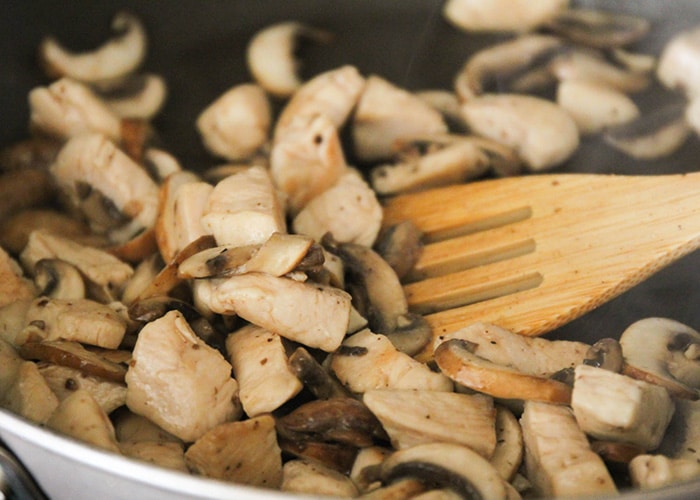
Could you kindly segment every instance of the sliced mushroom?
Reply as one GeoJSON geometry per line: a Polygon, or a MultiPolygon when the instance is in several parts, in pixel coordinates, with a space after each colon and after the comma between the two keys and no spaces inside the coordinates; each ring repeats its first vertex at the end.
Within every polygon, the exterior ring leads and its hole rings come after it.
{"type": "Polygon", "coordinates": [[[618,441],[596,440],[591,440],[591,449],[600,456],[607,465],[613,475],[621,469],[625,470],[636,456],[644,454],[644,450],[640,447],[632,444],[625,443],[618,441]]]}
{"type": "MultiPolygon", "coordinates": [[[[412,498],[426,491],[426,487],[421,481],[411,478],[407,479],[401,479],[382,487],[378,480],[371,482],[372,486],[377,482],[380,486],[371,488],[360,496],[363,500],[401,500],[407,498],[412,498]]],[[[373,467],[369,466],[364,470],[373,469],[373,467]]]]}
{"type": "Polygon", "coordinates": [[[527,401],[520,422],[522,427],[525,446],[525,464],[528,478],[537,495],[546,497],[565,496],[598,496],[618,493],[616,487],[603,461],[590,447],[587,437],[579,427],[571,410],[568,406],[527,401]]]}
{"type": "Polygon", "coordinates": [[[143,166],[151,176],[160,184],[172,174],[183,171],[183,168],[179,161],[170,153],[162,149],[151,146],[145,149],[143,155],[143,166]]]}
{"type": "Polygon", "coordinates": [[[9,145],[0,149],[0,171],[5,172],[17,170],[29,170],[33,169],[46,170],[54,160],[62,145],[62,141],[52,138],[34,136],[9,145]]]}
{"type": "Polygon", "coordinates": [[[677,90],[690,99],[700,95],[700,71],[698,64],[700,57],[700,26],[676,34],[665,46],[659,58],[657,69],[657,77],[668,88],[677,90]]]}
{"type": "Polygon", "coordinates": [[[79,343],[61,340],[46,341],[33,341],[24,343],[20,348],[20,353],[24,359],[43,361],[66,367],[77,369],[89,376],[94,376],[118,383],[123,383],[126,371],[124,365],[108,359],[97,352],[89,351],[79,343]]]}
{"type": "Polygon", "coordinates": [[[363,178],[360,172],[354,169],[347,169],[333,185],[320,194],[309,201],[304,208],[293,218],[292,227],[295,233],[304,234],[313,238],[320,242],[326,233],[331,233],[336,241],[351,243],[371,247],[380,231],[383,211],[376,194],[363,178]]]}
{"type": "Polygon", "coordinates": [[[392,268],[400,280],[404,278],[413,268],[423,250],[422,233],[412,221],[408,220],[392,225],[381,232],[374,246],[376,251],[392,268]]]}
{"type": "Polygon", "coordinates": [[[333,287],[297,281],[284,277],[275,277],[258,271],[213,281],[207,299],[209,308],[215,313],[226,314],[236,314],[250,322],[293,341],[329,352],[334,351],[340,344],[346,333],[349,319],[351,297],[345,292],[333,287]],[[310,306],[300,307],[302,303],[310,306]]]}
{"type": "Polygon", "coordinates": [[[515,477],[517,472],[521,465],[523,457],[523,441],[522,430],[517,418],[510,409],[502,405],[496,405],[496,418],[495,422],[496,432],[496,443],[494,451],[489,458],[490,463],[497,469],[502,478],[506,481],[510,481],[515,477]]]}
{"type": "Polygon", "coordinates": [[[21,361],[15,368],[13,377],[4,392],[0,396],[0,406],[9,410],[33,422],[40,424],[46,423],[55,411],[59,404],[59,400],[42,376],[36,364],[30,361],[21,361]]]}
{"type": "Polygon", "coordinates": [[[239,385],[239,398],[246,414],[251,417],[274,411],[301,391],[302,384],[289,368],[287,356],[280,336],[253,325],[248,325],[229,334],[226,340],[226,348],[234,375],[239,385]]]}
{"type": "Polygon", "coordinates": [[[636,445],[646,451],[656,449],[660,443],[674,411],[674,403],[665,388],[604,369],[579,364],[575,370],[575,380],[572,394],[571,405],[578,424],[585,433],[599,439],[620,441],[636,445]]]}
{"type": "Polygon", "coordinates": [[[54,37],[46,37],[40,47],[40,57],[48,73],[52,76],[69,76],[82,81],[92,82],[111,79],[123,76],[135,70],[145,58],[147,46],[147,36],[143,25],[139,18],[127,12],[117,12],[112,21],[112,29],[117,35],[93,51],[85,53],[73,53],[64,48],[54,37]]]}
{"type": "Polygon", "coordinates": [[[615,373],[621,373],[624,363],[622,348],[618,340],[611,338],[604,338],[595,342],[588,350],[583,361],[583,364],[594,367],[609,370],[615,373]]]}
{"type": "Polygon", "coordinates": [[[131,410],[148,418],[167,431],[186,441],[194,441],[221,423],[237,419],[241,413],[237,398],[238,384],[231,376],[231,366],[219,352],[205,344],[192,330],[180,312],[172,311],[162,317],[145,325],[139,334],[125,378],[127,385],[126,404],[131,410]]]}
{"type": "Polygon", "coordinates": [[[577,126],[568,113],[554,103],[538,97],[509,94],[486,95],[470,100],[463,104],[462,110],[466,120],[473,132],[513,148],[531,170],[538,171],[551,168],[563,162],[573,154],[579,145],[579,135],[577,126]]]}
{"type": "Polygon", "coordinates": [[[608,129],[604,136],[605,141],[615,148],[634,158],[646,160],[666,157],[671,155],[683,145],[690,134],[691,129],[685,117],[685,104],[672,104],[658,108],[631,121],[608,129]]]}
{"type": "Polygon", "coordinates": [[[383,483],[391,483],[397,480],[407,478],[417,479],[433,487],[451,489],[464,498],[487,499],[507,499],[505,483],[495,468],[483,457],[467,447],[450,443],[429,443],[397,451],[388,457],[380,466],[380,476],[383,483]]]}
{"type": "Polygon", "coordinates": [[[443,15],[450,23],[459,28],[467,31],[484,32],[524,32],[534,30],[551,19],[568,6],[569,0],[541,0],[534,4],[525,0],[501,0],[486,2],[478,0],[449,0],[443,7],[443,15]]]}
{"type": "Polygon", "coordinates": [[[366,391],[363,396],[363,401],[379,420],[389,437],[394,448],[401,449],[433,442],[443,442],[459,444],[468,447],[487,459],[491,457],[496,447],[496,412],[492,398],[479,394],[470,395],[436,391],[400,390],[383,389],[366,391]]]}
{"type": "Polygon", "coordinates": [[[625,93],[633,93],[640,92],[648,88],[652,79],[650,74],[641,72],[633,71],[615,65],[596,52],[573,49],[555,57],[549,64],[550,71],[556,76],[559,81],[578,80],[596,81],[625,93]]]}
{"type": "Polygon", "coordinates": [[[580,8],[571,8],[561,11],[545,24],[546,28],[575,43],[601,49],[607,49],[628,46],[642,39],[650,30],[652,24],[649,20],[639,16],[603,10],[580,8]]]}
{"type": "Polygon", "coordinates": [[[415,95],[436,110],[441,113],[450,130],[457,132],[465,132],[468,128],[461,113],[459,98],[455,92],[447,90],[437,89],[430,89],[416,92],[415,95]]]}
{"type": "Polygon", "coordinates": [[[508,366],[500,365],[480,357],[472,352],[473,345],[461,339],[452,339],[442,343],[435,349],[434,357],[441,372],[454,381],[462,385],[497,398],[529,400],[563,404],[569,404],[571,397],[571,387],[564,383],[553,379],[521,372],[508,366]]]}
{"type": "Polygon", "coordinates": [[[189,468],[204,476],[246,485],[269,488],[279,488],[282,480],[282,464],[281,451],[277,443],[274,419],[269,415],[264,415],[239,422],[228,422],[218,425],[201,436],[190,446],[184,456],[189,468]]]}
{"type": "Polygon", "coordinates": [[[196,126],[203,141],[208,150],[214,154],[229,160],[239,160],[251,157],[267,143],[271,125],[271,107],[267,96],[261,87],[253,84],[242,84],[233,87],[220,96],[199,115],[196,122],[196,126]]]}
{"type": "MultiPolygon", "coordinates": [[[[362,470],[368,467],[373,467],[378,465],[391,454],[391,449],[379,446],[369,446],[358,450],[350,472],[349,476],[358,487],[363,494],[381,487],[381,483],[377,481],[367,480],[362,470]]],[[[416,490],[422,490],[418,482],[415,482],[417,487],[416,490]]]]}
{"type": "Polygon", "coordinates": [[[681,323],[667,318],[645,318],[634,323],[627,328],[619,338],[625,363],[623,373],[635,378],[663,386],[674,396],[689,399],[698,399],[700,386],[700,361],[697,354],[700,343],[700,333],[681,323]]]}
{"type": "Polygon", "coordinates": [[[556,99],[558,104],[571,115],[576,123],[581,134],[585,135],[597,133],[607,128],[630,122],[639,117],[640,113],[639,109],[633,100],[623,93],[606,85],[592,81],[580,80],[565,80],[558,85],[556,99]]]}
{"type": "Polygon", "coordinates": [[[440,113],[418,97],[373,74],[367,78],[365,87],[356,108],[353,120],[352,133],[355,154],[362,161],[370,162],[391,158],[397,150],[397,142],[411,139],[417,136],[423,137],[447,132],[447,126],[440,113]]]}
{"type": "Polygon", "coordinates": [[[38,87],[30,91],[29,95],[30,117],[30,127],[35,130],[47,135],[61,139],[66,139],[90,132],[101,133],[113,140],[118,141],[121,137],[121,118],[115,113],[87,86],[69,78],[62,78],[45,87],[38,87]]]}
{"type": "Polygon", "coordinates": [[[228,245],[239,246],[262,243],[274,232],[286,232],[286,225],[281,202],[278,198],[268,170],[262,167],[255,166],[230,176],[219,182],[209,196],[207,204],[202,215],[202,224],[206,232],[214,236],[218,245],[228,245]]]}
{"type": "Polygon", "coordinates": [[[145,120],[150,120],[156,116],[165,103],[167,96],[167,86],[163,77],[155,74],[147,73],[125,77],[115,83],[111,82],[104,88],[98,85],[93,86],[98,95],[113,112],[121,118],[145,120]]]}
{"type": "Polygon", "coordinates": [[[31,168],[7,172],[0,175],[0,221],[5,222],[8,216],[29,208],[42,206],[54,200],[55,188],[50,174],[45,169],[31,168]]]}
{"type": "Polygon", "coordinates": [[[154,227],[158,209],[158,187],[143,168],[132,160],[104,135],[95,133],[79,136],[68,141],[51,167],[51,172],[58,184],[71,201],[74,206],[81,207],[83,214],[90,220],[92,229],[99,232],[107,232],[114,243],[123,243],[141,231],[154,227]],[[92,193],[100,193],[97,199],[98,207],[90,204],[92,193]]]}
{"type": "Polygon", "coordinates": [[[271,25],[257,32],[248,44],[246,58],[249,69],[255,80],[268,92],[275,96],[282,98],[289,97],[303,84],[297,72],[298,62],[295,57],[295,48],[299,39],[306,39],[318,43],[327,43],[333,35],[326,31],[308,26],[299,22],[289,21],[271,25]]]}
{"type": "Polygon", "coordinates": [[[290,122],[281,138],[275,140],[270,155],[270,174],[276,187],[286,194],[289,209],[293,215],[297,213],[313,198],[319,195],[336,183],[347,169],[345,158],[337,129],[328,117],[320,115],[300,115],[290,122]]]}
{"type": "Polygon", "coordinates": [[[158,253],[153,253],[152,255],[142,260],[136,267],[133,274],[124,287],[121,296],[121,300],[127,307],[137,299],[156,278],[158,274],[163,267],[162,261],[158,253]]]}
{"type": "Polygon", "coordinates": [[[324,465],[307,460],[296,459],[286,462],[283,467],[283,480],[281,486],[282,491],[291,493],[327,496],[339,498],[349,498],[358,496],[358,490],[354,483],[345,475],[324,465]]]}
{"type": "Polygon", "coordinates": [[[616,48],[609,53],[613,60],[630,71],[644,73],[651,73],[657,66],[657,56],[650,54],[630,51],[622,48],[616,48]]]}
{"type": "Polygon", "coordinates": [[[482,49],[470,57],[458,74],[455,80],[455,90],[459,98],[463,102],[489,91],[498,92],[508,91],[508,83],[510,79],[544,62],[562,49],[564,45],[561,39],[555,36],[538,34],[531,34],[519,37],[482,49]]]}
{"type": "Polygon", "coordinates": [[[70,300],[73,299],[81,299],[85,298],[86,293],[84,280],[78,269],[70,263],[57,259],[42,259],[37,262],[34,269],[34,280],[41,296],[47,296],[53,298],[70,300]]]}
{"type": "Polygon", "coordinates": [[[432,371],[428,366],[397,350],[386,336],[372,333],[368,328],[347,338],[330,359],[330,368],[344,386],[354,393],[362,393],[374,389],[419,389],[433,391],[452,391],[452,383],[446,376],[432,371]]]}
{"type": "Polygon", "coordinates": [[[291,124],[306,117],[322,115],[328,118],[336,129],[342,128],[356,104],[365,86],[365,79],[354,66],[346,65],[321,73],[303,84],[291,97],[280,113],[275,124],[274,135],[275,140],[281,140],[289,130],[291,124]]]}
{"type": "Polygon", "coordinates": [[[102,409],[108,414],[125,404],[126,392],[126,386],[121,383],[86,374],[79,369],[46,362],[37,363],[39,371],[46,381],[48,385],[57,397],[61,401],[79,389],[89,392],[102,409]]]}
{"type": "Polygon", "coordinates": [[[288,361],[290,369],[303,384],[305,388],[312,392],[317,399],[324,400],[339,397],[348,397],[351,395],[328,370],[322,365],[303,347],[299,347],[289,356],[288,361]]]}

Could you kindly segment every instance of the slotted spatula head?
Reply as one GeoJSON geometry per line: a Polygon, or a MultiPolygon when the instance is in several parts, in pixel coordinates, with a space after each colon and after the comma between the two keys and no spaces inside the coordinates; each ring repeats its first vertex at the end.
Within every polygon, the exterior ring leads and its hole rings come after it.
{"type": "MultiPolygon", "coordinates": [[[[546,174],[481,181],[395,197],[387,202],[385,208],[385,226],[411,219],[425,234],[426,246],[405,287],[410,309],[425,314],[437,337],[478,321],[490,322],[524,335],[541,335],[567,323],[627,290],[660,269],[700,246],[700,173],[665,176],[625,176],[582,174],[546,174]]],[[[429,344],[422,356],[429,357],[433,347],[429,344]]]]}

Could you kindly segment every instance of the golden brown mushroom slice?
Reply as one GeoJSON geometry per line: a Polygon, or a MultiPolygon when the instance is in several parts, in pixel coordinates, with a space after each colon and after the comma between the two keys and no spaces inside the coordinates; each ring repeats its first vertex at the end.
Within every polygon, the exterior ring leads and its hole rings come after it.
{"type": "Polygon", "coordinates": [[[122,384],[127,370],[125,366],[108,360],[96,353],[88,350],[77,342],[59,340],[45,341],[36,342],[27,342],[21,346],[19,351],[21,356],[26,359],[42,361],[77,369],[86,374],[122,384]]]}
{"type": "Polygon", "coordinates": [[[458,339],[452,339],[440,344],[433,355],[442,373],[456,382],[470,388],[498,398],[510,399],[533,400],[553,403],[568,404],[571,398],[572,388],[568,385],[554,379],[522,372],[507,366],[497,364],[480,357],[472,352],[473,345],[466,341],[458,339]]]}
{"type": "Polygon", "coordinates": [[[358,496],[357,486],[345,475],[321,464],[306,460],[299,459],[286,462],[283,468],[283,480],[281,486],[282,491],[290,493],[329,496],[339,498],[349,498],[358,496]]]}
{"type": "Polygon", "coordinates": [[[184,456],[189,467],[200,475],[252,486],[271,488],[278,488],[282,480],[282,466],[281,451],[277,443],[274,419],[269,415],[263,415],[243,421],[223,423],[206,432],[189,447],[184,456]]]}
{"type": "Polygon", "coordinates": [[[496,430],[496,443],[494,451],[489,459],[490,463],[496,468],[503,479],[507,481],[512,481],[520,467],[523,457],[523,441],[522,430],[517,418],[511,410],[502,405],[496,405],[496,418],[495,422],[496,430]]]}

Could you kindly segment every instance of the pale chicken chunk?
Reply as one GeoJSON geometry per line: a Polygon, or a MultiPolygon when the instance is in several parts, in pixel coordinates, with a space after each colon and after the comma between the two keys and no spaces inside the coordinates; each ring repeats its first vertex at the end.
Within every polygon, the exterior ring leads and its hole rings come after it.
{"type": "Polygon", "coordinates": [[[397,350],[386,336],[372,333],[369,329],[365,329],[348,338],[337,352],[333,354],[330,367],[341,382],[352,392],[363,393],[373,389],[419,389],[435,391],[452,391],[453,385],[449,378],[441,374],[431,371],[428,366],[397,350]]]}
{"type": "Polygon", "coordinates": [[[291,340],[329,352],[334,351],[341,343],[346,333],[350,317],[351,297],[347,292],[336,288],[307,282],[302,282],[284,277],[276,277],[263,273],[253,272],[216,281],[211,287],[206,302],[213,312],[223,314],[236,314],[252,323],[291,340]]]}
{"type": "Polygon", "coordinates": [[[331,233],[336,241],[345,243],[349,242],[371,247],[375,241],[380,229],[383,215],[383,210],[377,198],[375,193],[356,170],[350,168],[339,178],[335,184],[325,191],[312,199],[294,219],[292,224],[294,232],[307,235],[319,241],[327,233],[331,233]]]}
{"type": "Polygon", "coordinates": [[[268,171],[261,166],[254,166],[229,176],[217,184],[209,197],[202,219],[205,230],[214,236],[218,245],[226,245],[239,246],[263,243],[273,232],[287,232],[283,208],[279,200],[268,171]]]}
{"type": "Polygon", "coordinates": [[[18,300],[29,299],[33,298],[35,294],[34,288],[31,282],[22,276],[22,270],[18,263],[0,246],[0,282],[2,285],[0,288],[0,307],[7,305],[18,300]]]}
{"type": "Polygon", "coordinates": [[[0,405],[27,419],[37,423],[45,423],[60,403],[42,376],[34,362],[28,361],[22,361],[17,368],[16,375],[4,394],[0,396],[0,405]]]}
{"type": "Polygon", "coordinates": [[[248,325],[229,335],[226,341],[226,349],[229,354],[234,373],[240,387],[240,400],[246,414],[252,417],[275,410],[302,390],[302,383],[289,369],[287,356],[280,336],[254,325],[248,325]]]}
{"type": "Polygon", "coordinates": [[[209,234],[203,225],[202,218],[210,196],[213,190],[213,186],[205,182],[193,182],[182,185],[177,191],[175,196],[174,211],[175,224],[174,230],[176,247],[179,251],[200,237],[209,234]]]}
{"type": "Polygon", "coordinates": [[[126,376],[127,389],[126,404],[133,412],[145,416],[164,429],[185,441],[194,441],[210,429],[224,422],[237,419],[240,415],[238,399],[238,384],[231,376],[231,366],[220,353],[207,345],[194,333],[180,312],[172,311],[162,317],[146,325],[140,332],[126,376]]]}

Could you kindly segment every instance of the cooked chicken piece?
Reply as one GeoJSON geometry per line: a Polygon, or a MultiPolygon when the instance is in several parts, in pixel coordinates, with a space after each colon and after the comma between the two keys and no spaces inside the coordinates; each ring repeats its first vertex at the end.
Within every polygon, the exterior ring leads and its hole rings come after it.
{"type": "Polygon", "coordinates": [[[509,367],[529,375],[548,376],[563,369],[575,367],[583,362],[589,345],[582,342],[568,341],[556,341],[538,337],[528,337],[516,334],[496,325],[478,322],[468,326],[448,335],[438,336],[435,342],[435,348],[444,341],[456,338],[475,344],[473,352],[480,357],[499,365],[509,367]]]}
{"type": "Polygon", "coordinates": [[[332,352],[339,346],[347,331],[351,306],[351,299],[349,294],[337,288],[254,272],[231,277],[213,282],[209,295],[205,300],[213,312],[223,314],[236,314],[252,323],[284,337],[308,346],[332,352]]]}
{"type": "Polygon", "coordinates": [[[202,223],[206,231],[214,236],[218,245],[228,245],[239,246],[262,243],[274,232],[286,232],[286,227],[283,210],[268,172],[264,167],[254,166],[228,177],[216,184],[210,196],[202,217],[202,223]]]}
{"type": "Polygon", "coordinates": [[[24,299],[12,302],[4,306],[0,307],[0,339],[8,343],[14,348],[18,347],[17,340],[17,336],[21,333],[25,326],[25,321],[26,313],[32,303],[32,299],[24,299]]]}
{"type": "Polygon", "coordinates": [[[575,370],[575,378],[571,404],[578,424],[585,433],[599,439],[619,441],[636,445],[645,450],[654,450],[659,445],[674,412],[674,404],[666,389],[662,387],[607,370],[586,365],[578,365],[575,370]]]}
{"type": "Polygon", "coordinates": [[[1,338],[0,339],[0,399],[4,397],[5,394],[14,382],[17,377],[18,371],[24,360],[19,355],[13,345],[1,338]]]}
{"type": "Polygon", "coordinates": [[[549,497],[568,496],[601,495],[616,493],[616,487],[605,465],[599,455],[591,450],[587,438],[578,425],[571,409],[566,406],[527,401],[520,421],[522,426],[525,445],[525,461],[528,477],[538,495],[549,497]]]}
{"type": "Polygon", "coordinates": [[[2,285],[0,288],[0,308],[18,300],[30,299],[34,297],[36,292],[31,282],[22,276],[22,270],[18,263],[0,246],[0,282],[2,285]]]}
{"type": "Polygon", "coordinates": [[[291,97],[280,114],[275,125],[274,139],[282,138],[287,131],[289,124],[299,116],[323,115],[329,118],[336,129],[342,128],[357,102],[365,84],[365,80],[355,67],[347,65],[320,74],[304,83],[291,97]]]}
{"type": "Polygon", "coordinates": [[[22,361],[17,368],[16,375],[4,394],[0,395],[0,405],[25,418],[39,424],[45,424],[59,404],[58,399],[40,373],[36,364],[30,361],[22,361]]]}
{"type": "Polygon", "coordinates": [[[366,328],[346,339],[343,344],[331,357],[330,367],[341,382],[353,393],[363,393],[373,389],[419,389],[431,391],[452,391],[453,386],[451,381],[443,375],[432,371],[428,366],[397,350],[386,336],[373,333],[366,328]]]}
{"type": "Polygon", "coordinates": [[[89,392],[102,409],[108,414],[125,404],[126,392],[126,386],[122,383],[112,381],[87,374],[78,369],[51,363],[41,362],[37,364],[39,371],[46,381],[48,385],[57,397],[61,401],[79,389],[89,392]]]}
{"type": "Polygon", "coordinates": [[[126,322],[118,313],[108,306],[88,299],[69,300],[40,297],[33,301],[26,314],[25,323],[25,329],[18,337],[18,342],[23,343],[30,340],[63,340],[74,341],[115,350],[121,343],[126,331],[126,322]]]}
{"type": "Polygon", "coordinates": [[[295,215],[313,198],[319,195],[335,183],[347,168],[346,162],[337,128],[327,116],[320,114],[295,117],[286,128],[285,133],[274,141],[270,155],[270,174],[276,187],[286,194],[289,210],[295,215]]]}
{"type": "Polygon", "coordinates": [[[248,325],[230,334],[226,341],[226,349],[229,354],[235,377],[239,385],[239,397],[245,413],[250,417],[254,417],[264,413],[272,412],[297,394],[302,388],[301,382],[289,369],[286,353],[280,336],[253,325],[248,325]]]}
{"type": "Polygon", "coordinates": [[[32,272],[39,260],[57,258],[65,261],[78,268],[92,287],[91,292],[95,295],[99,295],[107,301],[113,300],[133,274],[133,267],[103,250],[82,245],[71,240],[42,231],[33,231],[30,236],[26,247],[20,255],[20,260],[26,269],[32,272]]]}
{"type": "Polygon", "coordinates": [[[79,389],[62,401],[48,420],[45,425],[51,429],[66,435],[112,452],[121,453],[116,439],[114,428],[108,416],[87,390],[79,389]]]}
{"type": "Polygon", "coordinates": [[[190,469],[200,475],[252,486],[272,488],[279,488],[282,480],[282,464],[281,451],[277,443],[274,419],[269,415],[263,415],[245,421],[223,423],[208,431],[189,447],[185,455],[186,461],[190,469]]]}
{"type": "Polygon", "coordinates": [[[126,375],[127,390],[126,403],[131,410],[148,418],[167,431],[186,441],[194,441],[210,429],[224,422],[237,419],[241,414],[237,397],[238,385],[231,375],[231,366],[219,352],[210,347],[194,333],[180,312],[172,310],[160,318],[145,325],[140,332],[133,351],[133,357],[126,375]]]}
{"type": "Polygon", "coordinates": [[[455,443],[467,446],[486,458],[491,456],[496,446],[495,411],[492,398],[479,394],[471,395],[437,391],[413,390],[384,390],[368,390],[363,396],[363,401],[378,418],[389,436],[393,447],[399,449],[437,441],[455,443]]]}
{"type": "Polygon", "coordinates": [[[210,196],[214,188],[210,184],[203,182],[187,183],[178,188],[175,195],[174,210],[173,209],[175,223],[174,227],[175,247],[178,251],[183,249],[200,237],[210,234],[203,225],[202,218],[210,196]]]}
{"type": "Polygon", "coordinates": [[[292,224],[295,233],[304,234],[312,237],[318,241],[327,233],[331,233],[336,241],[343,243],[355,243],[371,247],[376,239],[381,226],[383,211],[375,193],[363,179],[359,172],[353,169],[348,169],[337,181],[334,185],[308,202],[302,211],[297,214],[292,224]]]}
{"type": "Polygon", "coordinates": [[[281,491],[302,494],[328,496],[339,498],[347,498],[356,497],[359,492],[352,480],[343,474],[320,464],[304,460],[292,460],[284,464],[283,471],[283,480],[281,486],[281,491]]]}
{"type": "Polygon", "coordinates": [[[357,106],[353,120],[352,134],[354,143],[355,152],[359,159],[366,162],[388,159],[397,151],[397,144],[404,140],[410,140],[418,136],[423,137],[447,132],[447,126],[441,114],[420,98],[394,85],[378,76],[374,75],[367,78],[365,87],[357,106]]]}
{"type": "Polygon", "coordinates": [[[185,459],[185,452],[183,444],[178,442],[143,441],[135,442],[119,443],[120,450],[124,455],[149,462],[159,466],[187,473],[189,472],[185,459]]]}
{"type": "Polygon", "coordinates": [[[94,230],[99,233],[106,232],[114,242],[124,242],[140,231],[154,226],[158,207],[158,187],[143,168],[128,156],[104,135],[97,133],[80,135],[72,139],[62,148],[50,169],[58,185],[76,207],[80,207],[94,230]],[[99,193],[99,202],[90,204],[87,200],[99,193]]]}
{"type": "Polygon", "coordinates": [[[150,442],[176,442],[181,443],[181,440],[166,431],[145,417],[132,412],[127,407],[123,407],[116,415],[112,415],[117,439],[121,443],[150,442]]]}
{"type": "MultiPolygon", "coordinates": [[[[199,182],[199,177],[191,171],[180,171],[169,175],[161,184],[159,188],[159,193],[158,208],[154,231],[158,249],[165,263],[170,263],[180,249],[177,234],[176,234],[178,222],[175,214],[177,195],[180,188],[186,184],[199,182]]],[[[207,193],[204,202],[204,205],[208,199],[209,193],[207,193]]],[[[209,191],[214,188],[210,187],[209,191]]]]}

